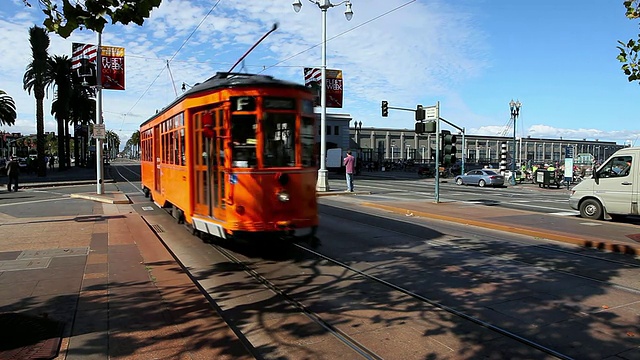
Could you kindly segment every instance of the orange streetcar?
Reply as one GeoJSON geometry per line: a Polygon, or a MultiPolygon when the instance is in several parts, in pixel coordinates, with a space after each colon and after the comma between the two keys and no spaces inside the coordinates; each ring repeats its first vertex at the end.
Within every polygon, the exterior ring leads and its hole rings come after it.
{"type": "Polygon", "coordinates": [[[315,189],[317,172],[315,148],[315,122],[312,93],[304,86],[262,75],[231,73],[218,73],[205,82],[198,84],[183,94],[167,107],[145,122],[140,126],[142,189],[158,206],[168,209],[179,222],[186,222],[192,226],[194,233],[206,233],[224,238],[245,233],[279,233],[297,236],[313,235],[318,225],[317,201],[315,189]]]}

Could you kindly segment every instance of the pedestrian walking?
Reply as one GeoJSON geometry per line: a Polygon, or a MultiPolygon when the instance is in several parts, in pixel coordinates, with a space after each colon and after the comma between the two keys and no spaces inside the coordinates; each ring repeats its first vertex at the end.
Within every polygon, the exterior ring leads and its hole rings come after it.
{"type": "Polygon", "coordinates": [[[12,156],[9,161],[6,165],[7,174],[8,178],[7,190],[11,192],[11,185],[14,184],[14,191],[18,192],[18,178],[20,169],[19,168],[19,164],[18,159],[14,156],[12,156]]]}
{"type": "Polygon", "coordinates": [[[349,151],[347,151],[347,156],[344,158],[343,163],[345,167],[346,177],[347,188],[346,192],[353,192],[354,190],[354,185],[353,180],[355,164],[355,159],[353,155],[352,157],[352,153],[349,149],[349,151]]]}

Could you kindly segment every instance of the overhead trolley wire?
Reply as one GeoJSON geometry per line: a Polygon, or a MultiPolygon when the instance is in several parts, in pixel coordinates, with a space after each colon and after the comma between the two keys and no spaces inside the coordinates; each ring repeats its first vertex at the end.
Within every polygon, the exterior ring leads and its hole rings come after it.
{"type": "MultiPolygon", "coordinates": [[[[411,0],[390,10],[379,15],[356,26],[325,40],[328,42],[343,35],[359,28],[370,23],[411,4],[418,0],[411,0]]],[[[278,65],[298,56],[319,46],[323,43],[318,43],[289,57],[282,60],[272,65],[264,67],[259,73],[261,73],[278,65]]]]}
{"type": "MultiPolygon", "coordinates": [[[[177,55],[190,39],[216,7],[217,7],[221,0],[217,0],[215,4],[211,8],[208,12],[199,23],[193,30],[171,57],[166,63],[166,66],[162,68],[158,74],[143,93],[140,96],[132,106],[125,114],[126,115],[132,111],[151,88],[155,83],[162,73],[164,72],[165,68],[168,68],[169,64],[177,55]]],[[[121,128],[124,122],[124,118],[121,126],[121,128]]]]}

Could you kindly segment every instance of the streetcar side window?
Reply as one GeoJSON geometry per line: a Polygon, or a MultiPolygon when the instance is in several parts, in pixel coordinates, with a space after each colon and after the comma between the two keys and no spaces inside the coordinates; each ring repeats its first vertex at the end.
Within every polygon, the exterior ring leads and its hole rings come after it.
{"type": "Polygon", "coordinates": [[[233,151],[232,152],[232,163],[233,167],[247,168],[248,167],[255,167],[257,162],[256,153],[256,115],[233,115],[231,119],[231,134],[233,151]]]}
{"type": "Polygon", "coordinates": [[[264,138],[264,167],[274,167],[295,166],[295,114],[266,113],[263,124],[264,138]]]}
{"type": "Polygon", "coordinates": [[[307,167],[315,167],[315,158],[314,154],[315,148],[314,122],[314,118],[310,117],[302,117],[301,129],[300,132],[302,147],[302,166],[307,167]]]}

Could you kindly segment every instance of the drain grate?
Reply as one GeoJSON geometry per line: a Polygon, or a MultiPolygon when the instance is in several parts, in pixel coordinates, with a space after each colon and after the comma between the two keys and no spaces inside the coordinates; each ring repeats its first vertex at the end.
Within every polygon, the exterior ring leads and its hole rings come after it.
{"type": "Polygon", "coordinates": [[[60,347],[62,332],[64,328],[64,324],[44,317],[39,317],[18,313],[0,313],[0,359],[21,359],[25,360],[36,359],[52,359],[57,356],[60,347]]]}
{"type": "Polygon", "coordinates": [[[161,225],[155,224],[151,226],[153,230],[157,233],[163,233],[165,232],[164,228],[161,225]]]}

